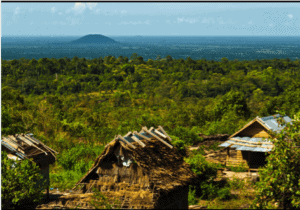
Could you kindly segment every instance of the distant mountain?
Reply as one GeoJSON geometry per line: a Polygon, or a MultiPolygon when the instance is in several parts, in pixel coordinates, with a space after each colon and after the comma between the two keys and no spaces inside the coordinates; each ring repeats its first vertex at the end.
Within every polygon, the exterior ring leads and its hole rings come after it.
{"type": "Polygon", "coordinates": [[[70,42],[70,44],[117,44],[118,42],[108,37],[98,34],[90,34],[92,35],[87,35],[76,40],[70,42]]]}

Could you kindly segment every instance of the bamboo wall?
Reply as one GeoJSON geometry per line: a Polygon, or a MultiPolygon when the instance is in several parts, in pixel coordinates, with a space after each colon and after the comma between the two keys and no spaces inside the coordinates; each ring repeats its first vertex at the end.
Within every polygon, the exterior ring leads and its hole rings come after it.
{"type": "Polygon", "coordinates": [[[267,129],[262,126],[262,125],[257,122],[255,122],[248,127],[236,135],[236,136],[245,137],[259,137],[264,138],[262,137],[268,138],[269,136],[268,132],[267,134],[267,129]]]}
{"type": "Polygon", "coordinates": [[[248,162],[248,157],[244,155],[243,154],[244,151],[236,150],[236,156],[233,156],[230,154],[231,150],[230,152],[229,150],[229,155],[227,155],[226,162],[226,166],[238,166],[242,164],[243,164],[248,167],[249,167],[248,162]]]}

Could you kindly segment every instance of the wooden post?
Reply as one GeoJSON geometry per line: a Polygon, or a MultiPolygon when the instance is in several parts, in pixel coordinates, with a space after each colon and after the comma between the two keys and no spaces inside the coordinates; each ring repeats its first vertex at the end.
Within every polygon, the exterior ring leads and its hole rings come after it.
{"type": "Polygon", "coordinates": [[[49,186],[47,186],[47,200],[50,200],[49,193],[49,186]]]}
{"type": "Polygon", "coordinates": [[[248,155],[249,165],[249,169],[251,165],[251,153],[250,155],[251,151],[249,151],[248,155]]]}

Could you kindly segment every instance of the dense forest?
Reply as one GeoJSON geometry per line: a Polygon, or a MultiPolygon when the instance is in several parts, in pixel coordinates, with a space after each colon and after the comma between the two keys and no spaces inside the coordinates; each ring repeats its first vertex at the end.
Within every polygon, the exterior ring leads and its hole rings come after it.
{"type": "Polygon", "coordinates": [[[60,144],[51,145],[51,142],[67,139],[71,142],[75,143],[83,139],[87,142],[108,142],[117,134],[123,134],[130,130],[140,129],[142,125],[151,126],[162,125],[170,133],[182,139],[193,141],[197,140],[195,133],[200,132],[207,134],[226,133],[231,134],[257,115],[264,116],[274,114],[277,109],[285,110],[288,115],[292,117],[299,109],[300,95],[300,64],[299,60],[292,61],[288,59],[230,61],[224,57],[220,62],[204,60],[194,60],[190,58],[175,60],[170,56],[162,59],[159,55],[156,60],[145,61],[135,53],[129,59],[121,56],[117,58],[110,56],[89,60],[79,57],[55,59],[44,58],[37,60],[33,59],[3,60],[1,65],[2,95],[2,134],[25,132],[32,132],[42,138],[57,150],[63,149],[60,144]]]}
{"type": "MultiPolygon", "coordinates": [[[[2,60],[1,66],[2,98],[1,114],[2,126],[2,136],[12,134],[29,132],[49,146],[60,153],[56,164],[50,168],[50,177],[51,187],[70,188],[87,172],[93,161],[102,151],[105,144],[112,140],[116,134],[124,135],[129,131],[140,130],[143,125],[148,127],[161,125],[172,138],[172,142],[183,155],[186,147],[202,140],[198,134],[202,133],[207,135],[224,133],[232,134],[257,116],[267,116],[280,112],[284,112],[292,118],[300,109],[300,60],[281,59],[265,60],[230,60],[224,58],[219,62],[205,59],[195,60],[190,58],[174,60],[170,55],[163,59],[158,55],[156,60],[144,61],[142,57],[134,53],[130,58],[109,56],[102,58],[87,59],[79,57],[54,59],[46,58],[38,59],[2,60]]],[[[212,169],[215,174],[217,166],[213,166],[205,162],[202,156],[198,155],[185,160],[197,168],[202,164],[212,169]]],[[[227,188],[221,188],[215,196],[219,193],[221,197],[230,194],[227,188]]],[[[209,195],[214,191],[211,184],[205,184],[202,190],[207,189],[209,195]]],[[[189,199],[191,203],[197,203],[191,190],[189,199]]],[[[254,200],[250,196],[246,202],[254,200]]],[[[241,200],[237,205],[246,201],[241,200]]],[[[233,181],[232,187],[237,185],[233,181]]]]}

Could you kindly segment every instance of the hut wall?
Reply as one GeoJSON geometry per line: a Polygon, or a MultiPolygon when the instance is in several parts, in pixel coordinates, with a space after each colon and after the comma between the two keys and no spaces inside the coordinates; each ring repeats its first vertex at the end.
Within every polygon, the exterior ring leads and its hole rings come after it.
{"type": "Polygon", "coordinates": [[[115,163],[109,162],[105,162],[107,163],[102,163],[100,167],[98,167],[95,174],[94,179],[90,179],[85,185],[83,189],[82,193],[90,193],[93,186],[104,194],[110,199],[117,198],[121,203],[123,208],[139,208],[137,209],[146,208],[154,208],[153,194],[152,189],[153,186],[150,186],[149,177],[143,174],[142,169],[138,165],[133,163],[128,167],[122,166],[115,163]]]}
{"type": "MultiPolygon", "coordinates": [[[[230,152],[230,155],[231,156],[227,156],[226,161],[226,166],[238,166],[242,164],[246,165],[246,167],[249,167],[248,162],[247,156],[244,156],[246,155],[242,153],[245,151],[238,150],[234,150],[236,151],[236,155],[234,156],[233,157],[230,152]]],[[[233,151],[229,151],[231,152],[233,151]]]]}
{"type": "Polygon", "coordinates": [[[254,123],[250,125],[250,126],[246,128],[235,136],[248,137],[263,137],[268,138],[269,136],[268,132],[267,134],[267,129],[265,128],[257,122],[254,122],[254,123]]]}
{"type": "Polygon", "coordinates": [[[172,190],[168,193],[162,195],[162,193],[157,200],[155,206],[156,209],[188,209],[188,198],[189,186],[187,185],[183,186],[179,186],[173,190],[172,190]]]}

